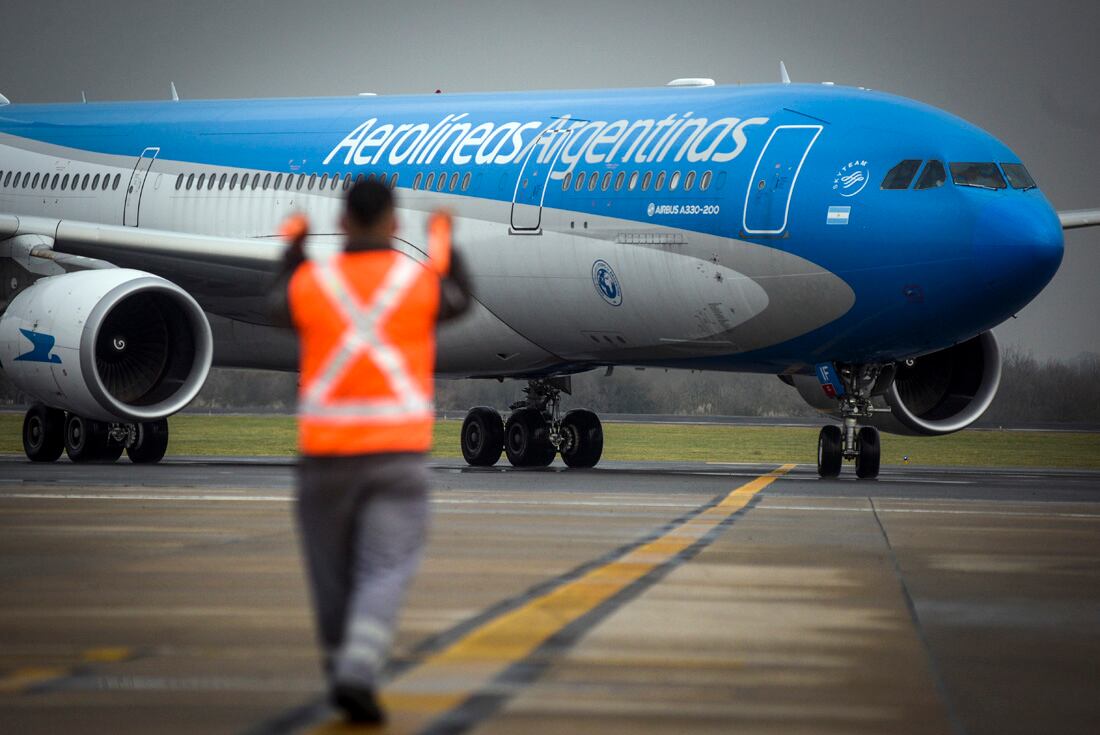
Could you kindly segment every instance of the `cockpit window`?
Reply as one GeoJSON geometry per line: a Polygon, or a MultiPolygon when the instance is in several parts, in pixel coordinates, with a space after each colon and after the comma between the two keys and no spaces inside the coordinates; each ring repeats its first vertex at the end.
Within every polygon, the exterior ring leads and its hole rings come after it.
{"type": "Polygon", "coordinates": [[[886,175],[881,185],[881,189],[888,190],[903,190],[908,188],[921,164],[921,160],[917,159],[907,159],[902,161],[890,170],[886,175]]]}
{"type": "Polygon", "coordinates": [[[916,190],[923,190],[942,187],[946,180],[946,173],[943,163],[937,160],[929,160],[915,187],[916,190]]]}
{"type": "Polygon", "coordinates": [[[953,180],[956,185],[993,189],[1004,189],[1007,185],[999,169],[993,162],[969,162],[965,163],[951,163],[950,168],[953,180]]]}
{"type": "Polygon", "coordinates": [[[1022,164],[1014,163],[1003,163],[1002,167],[1009,182],[1013,188],[1026,190],[1037,187],[1035,182],[1027,170],[1022,164]]]}

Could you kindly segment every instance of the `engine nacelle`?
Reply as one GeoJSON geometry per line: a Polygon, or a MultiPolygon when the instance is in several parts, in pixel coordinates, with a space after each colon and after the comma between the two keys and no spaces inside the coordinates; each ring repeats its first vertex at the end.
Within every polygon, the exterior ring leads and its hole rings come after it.
{"type": "Polygon", "coordinates": [[[0,364],[15,386],[50,406],[67,410],[86,418],[107,421],[142,422],[164,418],[181,410],[196,396],[206,379],[212,362],[213,344],[210,326],[200,306],[183,289],[164,279],[132,268],[82,271],[40,279],[14,298],[0,319],[0,364]]]}
{"type": "MultiPolygon", "coordinates": [[[[889,408],[889,412],[876,413],[859,421],[891,433],[910,435],[943,435],[961,430],[975,422],[990,407],[999,386],[1001,375],[1001,356],[996,340],[990,331],[962,343],[915,359],[912,365],[898,362],[893,380],[882,394],[872,399],[876,406],[889,408]]],[[[839,417],[837,402],[827,397],[815,377],[796,375],[792,382],[806,402],[825,413],[839,417]]]]}

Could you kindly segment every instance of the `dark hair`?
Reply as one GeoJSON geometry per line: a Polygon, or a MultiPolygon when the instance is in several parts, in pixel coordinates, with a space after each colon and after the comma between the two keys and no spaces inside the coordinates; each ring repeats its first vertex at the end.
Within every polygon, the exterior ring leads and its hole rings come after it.
{"type": "Polygon", "coordinates": [[[361,226],[369,227],[375,224],[385,214],[393,210],[394,202],[393,194],[387,186],[373,179],[368,179],[356,182],[347,195],[346,207],[348,216],[361,226]]]}

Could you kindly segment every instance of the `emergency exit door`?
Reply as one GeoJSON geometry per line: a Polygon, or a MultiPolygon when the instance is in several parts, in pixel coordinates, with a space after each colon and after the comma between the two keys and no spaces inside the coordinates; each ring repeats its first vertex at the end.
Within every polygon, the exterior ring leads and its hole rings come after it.
{"type": "Polygon", "coordinates": [[[535,145],[531,146],[515,184],[511,214],[510,229],[511,234],[540,234],[542,209],[545,201],[547,186],[552,184],[551,176],[572,133],[572,129],[552,128],[541,131],[535,145]]]}
{"type": "Polygon", "coordinates": [[[790,203],[799,174],[811,148],[823,129],[821,125],[783,125],[773,131],[759,157],[747,189],[743,220],[743,231],[748,234],[780,235],[787,229],[790,203]]]}
{"type": "Polygon", "coordinates": [[[138,226],[142,191],[151,166],[160,151],[159,147],[144,149],[133,170],[125,198],[123,225],[128,226],[138,226]]]}

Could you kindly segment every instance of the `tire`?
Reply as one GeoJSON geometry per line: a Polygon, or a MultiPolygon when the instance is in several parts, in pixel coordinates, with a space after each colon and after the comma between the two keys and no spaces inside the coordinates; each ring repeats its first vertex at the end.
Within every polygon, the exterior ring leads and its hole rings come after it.
{"type": "Polygon", "coordinates": [[[861,479],[873,479],[878,477],[880,466],[880,441],[879,432],[874,427],[862,427],[858,433],[858,452],[855,463],[857,477],[861,479]]]}
{"type": "Polygon", "coordinates": [[[154,422],[144,422],[137,425],[137,439],[134,445],[126,449],[130,462],[142,464],[157,463],[165,456],[169,439],[169,431],[167,419],[162,419],[154,422]]]}
{"type": "Polygon", "coordinates": [[[593,468],[602,456],[603,442],[602,425],[597,415],[591,411],[582,409],[568,412],[562,421],[561,430],[564,440],[560,451],[563,462],[571,468],[593,468]]]}
{"type": "Polygon", "coordinates": [[[74,414],[70,414],[66,423],[64,436],[65,450],[70,460],[76,463],[92,462],[105,459],[108,452],[108,438],[107,425],[102,422],[83,418],[74,414]]]}
{"type": "Polygon", "coordinates": [[[539,411],[533,408],[524,408],[512,413],[505,427],[505,451],[510,463],[517,467],[531,467],[548,466],[553,461],[555,450],[549,439],[550,427],[539,411]]]}
{"type": "Polygon", "coordinates": [[[834,478],[839,476],[843,459],[842,448],[842,431],[837,425],[827,425],[822,428],[819,434],[818,451],[818,475],[823,478],[834,478]]]}
{"type": "Polygon", "coordinates": [[[472,408],[463,421],[460,438],[462,454],[468,465],[486,467],[495,465],[503,453],[505,432],[502,418],[495,409],[485,406],[472,408]]]}
{"type": "Polygon", "coordinates": [[[37,403],[29,409],[24,418],[22,435],[24,451],[28,459],[33,462],[54,462],[60,457],[65,447],[65,416],[63,411],[45,406],[37,403]]]}

